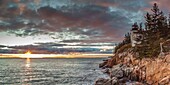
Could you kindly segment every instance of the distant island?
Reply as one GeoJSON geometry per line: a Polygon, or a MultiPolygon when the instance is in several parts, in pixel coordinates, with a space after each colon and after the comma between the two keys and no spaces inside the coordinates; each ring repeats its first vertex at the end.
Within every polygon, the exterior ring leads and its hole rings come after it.
{"type": "Polygon", "coordinates": [[[125,34],[125,36],[124,40],[115,47],[114,56],[103,61],[104,62],[99,65],[99,67],[103,69],[103,72],[107,74],[111,78],[100,78],[96,80],[95,85],[126,85],[124,84],[133,85],[170,85],[170,14],[168,17],[164,15],[164,13],[159,9],[157,4],[155,2],[152,9],[151,8],[151,13],[148,12],[145,16],[145,21],[143,25],[142,23],[138,24],[137,22],[133,24],[130,33],[125,34]]]}

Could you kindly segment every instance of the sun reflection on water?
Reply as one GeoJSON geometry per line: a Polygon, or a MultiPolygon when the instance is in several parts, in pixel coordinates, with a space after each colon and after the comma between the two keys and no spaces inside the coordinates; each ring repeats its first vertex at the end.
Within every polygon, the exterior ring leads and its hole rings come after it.
{"type": "Polygon", "coordinates": [[[31,59],[29,58],[27,58],[25,62],[24,75],[22,78],[22,82],[28,82],[32,80],[32,72],[31,63],[31,59]]]}
{"type": "Polygon", "coordinates": [[[26,65],[25,66],[29,68],[30,66],[30,58],[27,58],[26,61],[26,65]]]}

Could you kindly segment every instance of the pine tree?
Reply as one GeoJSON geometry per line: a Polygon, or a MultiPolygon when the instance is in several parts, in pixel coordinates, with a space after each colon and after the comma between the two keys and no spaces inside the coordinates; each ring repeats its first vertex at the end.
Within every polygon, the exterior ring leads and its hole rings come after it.
{"type": "Polygon", "coordinates": [[[145,30],[150,30],[151,28],[152,23],[151,16],[148,12],[145,17],[146,20],[145,25],[145,30]]]}
{"type": "Polygon", "coordinates": [[[167,35],[168,28],[167,17],[165,16],[164,15],[162,11],[160,11],[156,3],[155,3],[152,9],[151,9],[153,13],[151,16],[152,16],[152,23],[151,21],[152,25],[151,31],[152,29],[153,33],[157,34],[156,35],[155,37],[157,37],[157,39],[164,38],[166,38],[168,34],[167,35]]]}
{"type": "Polygon", "coordinates": [[[170,28],[170,15],[169,13],[168,22],[168,28],[170,28]]]}
{"type": "Polygon", "coordinates": [[[130,34],[131,33],[127,33],[126,35],[125,33],[124,40],[118,44],[115,48],[115,52],[114,52],[115,54],[118,50],[119,49],[123,46],[127,44],[131,43],[130,34]]]}
{"type": "Polygon", "coordinates": [[[137,50],[141,56],[147,57],[151,57],[156,56],[159,54],[159,48],[160,50],[159,45],[159,39],[166,36],[165,29],[167,29],[167,23],[166,19],[167,20],[162,11],[160,11],[156,3],[155,3],[152,9],[151,8],[152,12],[151,14],[149,13],[146,14],[145,18],[146,22],[145,23],[145,32],[144,30],[143,35],[144,39],[142,41],[142,45],[141,47],[137,47],[137,50]]]}
{"type": "Polygon", "coordinates": [[[168,21],[168,30],[167,28],[168,32],[167,30],[168,36],[167,34],[167,39],[170,39],[170,13],[169,15],[167,23],[168,21]]]}
{"type": "MultiPolygon", "coordinates": [[[[156,58],[160,52],[160,45],[161,39],[165,40],[170,39],[170,14],[168,18],[165,16],[163,12],[159,10],[158,5],[155,3],[152,9],[151,8],[152,13],[147,13],[145,16],[145,27],[143,30],[142,25],[141,23],[138,27],[138,24],[136,23],[134,23],[133,27],[132,25],[132,30],[138,30],[141,35],[142,33],[143,37],[142,41],[141,45],[137,45],[134,47],[134,51],[140,53],[138,54],[142,57],[151,57],[155,56],[156,58]]],[[[120,43],[117,47],[116,45],[116,49],[118,49],[125,45],[126,44],[130,43],[130,35],[129,33],[125,35],[125,38],[122,43],[120,43]]],[[[136,41],[139,39],[135,38],[137,39],[136,41]]]]}
{"type": "Polygon", "coordinates": [[[127,33],[126,35],[125,33],[125,40],[124,38],[125,44],[127,44],[131,43],[130,34],[131,33],[127,33]]]}

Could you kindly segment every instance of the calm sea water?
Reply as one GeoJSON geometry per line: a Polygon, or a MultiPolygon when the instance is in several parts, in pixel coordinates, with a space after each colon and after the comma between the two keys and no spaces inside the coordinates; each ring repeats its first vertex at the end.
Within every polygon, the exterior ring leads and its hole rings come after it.
{"type": "Polygon", "coordinates": [[[95,80],[100,77],[102,76],[103,77],[104,76],[100,69],[98,68],[98,64],[102,62],[103,59],[99,58],[101,59],[29,59],[31,60],[23,59],[0,59],[0,85],[4,85],[8,84],[15,85],[93,85],[95,80]]]}

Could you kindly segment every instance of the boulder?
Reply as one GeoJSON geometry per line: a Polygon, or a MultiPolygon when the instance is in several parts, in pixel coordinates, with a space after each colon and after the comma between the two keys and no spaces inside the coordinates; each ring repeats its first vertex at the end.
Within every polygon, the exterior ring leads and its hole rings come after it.
{"type": "Polygon", "coordinates": [[[170,63],[170,54],[166,56],[165,59],[166,62],[170,63]]]}
{"type": "Polygon", "coordinates": [[[111,59],[108,59],[106,66],[106,67],[111,68],[114,64],[115,66],[116,62],[115,58],[111,59]]]}
{"type": "Polygon", "coordinates": [[[159,81],[159,85],[170,85],[170,77],[168,76],[159,81]]]}
{"type": "Polygon", "coordinates": [[[128,82],[124,85],[147,85],[140,82],[135,81],[133,82],[128,82]]]}
{"type": "Polygon", "coordinates": [[[113,66],[110,71],[110,77],[113,78],[111,77],[116,77],[120,79],[120,78],[127,77],[131,76],[131,74],[133,70],[133,68],[129,67],[126,65],[122,64],[118,64],[118,65],[113,66]]]}
{"type": "Polygon", "coordinates": [[[113,85],[117,85],[119,82],[118,83],[119,80],[115,77],[114,76],[111,80],[111,84],[113,85]]]}
{"type": "Polygon", "coordinates": [[[123,69],[124,73],[124,76],[129,77],[131,74],[133,70],[133,68],[129,67],[127,67],[123,69]]]}
{"type": "Polygon", "coordinates": [[[121,83],[125,83],[130,80],[126,77],[123,78],[119,79],[118,82],[121,83]]]}
{"type": "Polygon", "coordinates": [[[99,64],[99,68],[104,68],[106,65],[108,61],[104,61],[104,62],[99,64]]]}
{"type": "Polygon", "coordinates": [[[106,84],[109,80],[110,79],[100,78],[97,80],[96,79],[95,85],[105,85],[105,82],[106,84]]]}
{"type": "Polygon", "coordinates": [[[95,85],[117,85],[118,83],[118,79],[115,77],[111,78],[113,79],[109,79],[99,78],[95,83],[95,85]]]}
{"type": "Polygon", "coordinates": [[[108,74],[110,74],[110,69],[108,68],[104,69],[103,68],[102,72],[108,74]]]}
{"type": "Polygon", "coordinates": [[[121,67],[122,65],[123,64],[119,64],[114,66],[113,67],[111,70],[110,75],[111,79],[112,77],[116,77],[120,79],[121,78],[123,77],[124,73],[121,67]]]}

